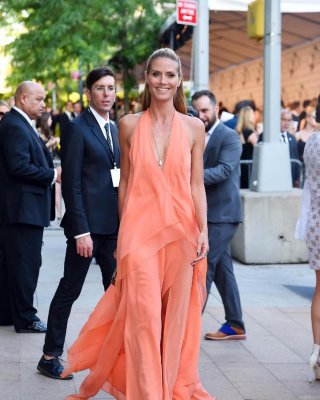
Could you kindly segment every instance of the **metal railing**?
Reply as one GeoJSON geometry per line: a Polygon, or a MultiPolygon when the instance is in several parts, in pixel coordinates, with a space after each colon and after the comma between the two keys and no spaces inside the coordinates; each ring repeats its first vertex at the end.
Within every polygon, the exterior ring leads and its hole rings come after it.
{"type": "MultiPolygon", "coordinates": [[[[305,176],[304,169],[304,165],[300,160],[296,159],[291,159],[290,162],[291,162],[291,166],[296,165],[299,170],[299,175],[298,182],[299,186],[297,187],[301,188],[303,187],[304,179],[304,174],[305,176]]],[[[252,167],[253,161],[251,160],[240,160],[240,165],[245,166],[247,167],[248,171],[248,181],[247,183],[249,188],[250,186],[251,179],[252,173],[252,167]]]]}

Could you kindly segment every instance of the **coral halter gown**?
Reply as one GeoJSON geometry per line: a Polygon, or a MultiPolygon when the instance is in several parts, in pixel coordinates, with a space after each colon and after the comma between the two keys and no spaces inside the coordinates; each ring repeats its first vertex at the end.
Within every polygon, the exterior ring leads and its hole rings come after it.
{"type": "Polygon", "coordinates": [[[191,263],[196,256],[196,248],[199,231],[196,221],[190,185],[191,165],[190,147],[179,113],[175,111],[165,163],[161,169],[155,155],[151,132],[150,115],[148,109],[142,115],[133,135],[130,152],[130,173],[125,204],[119,232],[117,254],[117,276],[115,286],[110,286],[93,311],[77,339],[68,352],[68,362],[63,375],[89,368],[90,372],[81,385],[79,394],[68,396],[67,400],[92,398],[101,388],[119,400],[215,400],[203,388],[199,382],[198,363],[201,329],[201,312],[206,296],[205,290],[206,262],[201,260],[194,268],[191,263]]]}

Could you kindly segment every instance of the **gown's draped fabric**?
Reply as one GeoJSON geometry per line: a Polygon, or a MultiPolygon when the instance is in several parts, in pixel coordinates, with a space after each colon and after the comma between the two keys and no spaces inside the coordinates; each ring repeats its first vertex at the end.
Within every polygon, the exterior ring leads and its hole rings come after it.
{"type": "Polygon", "coordinates": [[[148,109],[141,117],[133,135],[130,152],[130,174],[119,234],[117,253],[117,275],[116,284],[108,289],[85,324],[78,338],[68,352],[68,360],[64,375],[89,368],[90,373],[82,383],[79,394],[67,397],[67,399],[89,399],[102,389],[119,400],[214,400],[200,385],[198,373],[198,362],[201,328],[201,311],[206,297],[205,288],[206,264],[204,260],[192,268],[191,263],[196,256],[196,248],[199,231],[197,226],[190,185],[191,157],[189,145],[180,115],[175,111],[165,163],[162,170],[158,165],[152,141],[150,117],[148,109]]]}

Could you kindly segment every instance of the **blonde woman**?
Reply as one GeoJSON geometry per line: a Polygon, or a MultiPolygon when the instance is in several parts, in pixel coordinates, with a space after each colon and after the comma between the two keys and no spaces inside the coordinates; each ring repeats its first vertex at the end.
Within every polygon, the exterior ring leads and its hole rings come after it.
{"type": "MultiPolygon", "coordinates": [[[[249,106],[244,106],[240,111],[238,117],[238,121],[235,129],[238,133],[241,139],[243,147],[242,155],[241,156],[241,160],[252,160],[253,154],[253,147],[257,144],[258,140],[258,136],[254,129],[255,123],[255,117],[254,110],[249,106]]],[[[241,164],[241,169],[240,188],[248,188],[250,181],[250,176],[249,171],[250,165],[241,164]]]]}

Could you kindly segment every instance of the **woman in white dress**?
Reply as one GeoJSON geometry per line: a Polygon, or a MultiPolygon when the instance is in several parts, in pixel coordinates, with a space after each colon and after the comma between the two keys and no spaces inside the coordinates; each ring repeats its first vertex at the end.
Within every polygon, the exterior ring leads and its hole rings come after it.
{"type": "MultiPolygon", "coordinates": [[[[301,239],[305,239],[308,248],[309,256],[309,266],[315,271],[316,277],[316,284],[311,309],[311,318],[314,342],[313,351],[310,357],[309,362],[310,371],[309,374],[309,381],[311,382],[313,377],[320,380],[320,130],[319,130],[309,138],[306,144],[304,152],[304,159],[306,170],[306,179],[304,187],[301,214],[297,226],[297,237],[301,239]]],[[[320,95],[319,95],[317,108],[316,119],[319,124],[320,121],[320,95]]]]}

